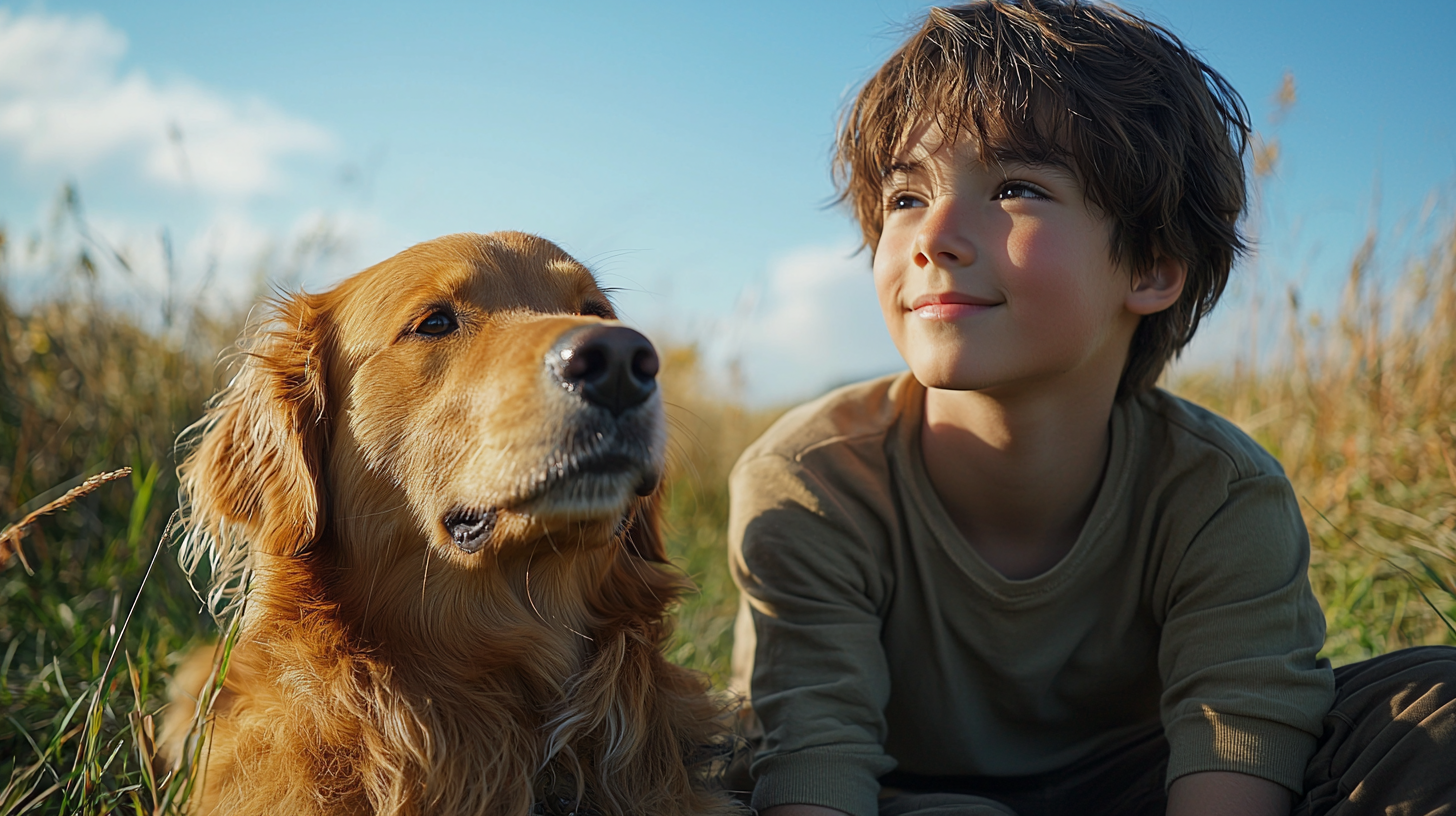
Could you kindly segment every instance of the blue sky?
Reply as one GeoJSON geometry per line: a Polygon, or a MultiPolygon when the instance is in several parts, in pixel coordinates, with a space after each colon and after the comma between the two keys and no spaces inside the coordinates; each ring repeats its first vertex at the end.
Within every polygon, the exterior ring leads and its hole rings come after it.
{"type": "MultiPolygon", "coordinates": [[[[522,229],[550,237],[594,267],[632,321],[660,341],[697,341],[715,365],[737,360],[755,402],[784,401],[898,365],[873,303],[865,255],[852,256],[857,230],[829,201],[828,148],[842,100],[893,48],[924,2],[841,2],[436,4],[65,2],[0,4],[0,219],[18,238],[45,227],[61,183],[76,180],[95,228],[132,258],[144,286],[160,287],[159,229],[170,232],[183,285],[204,286],[212,298],[245,303],[256,291],[260,264],[288,283],[317,288],[415,242],[448,232],[522,229]],[[322,262],[296,259],[292,246],[321,231],[336,239],[337,250],[322,262]]],[[[1264,198],[1260,260],[1244,273],[1234,299],[1261,296],[1296,280],[1316,305],[1337,293],[1349,257],[1373,222],[1397,239],[1384,249],[1392,267],[1423,238],[1417,223],[1429,200],[1445,213],[1456,171],[1456,67],[1456,3],[1415,0],[1386,8],[1365,3],[1150,0],[1131,4],[1181,35],[1243,92],[1261,129],[1281,142],[1283,161],[1264,198]],[[1269,122],[1270,98],[1287,70],[1295,76],[1299,103],[1281,124],[1269,122]]],[[[1191,355],[1216,361],[1240,335],[1232,307],[1191,355]]],[[[13,277],[34,290],[42,265],[15,257],[13,277]]]]}

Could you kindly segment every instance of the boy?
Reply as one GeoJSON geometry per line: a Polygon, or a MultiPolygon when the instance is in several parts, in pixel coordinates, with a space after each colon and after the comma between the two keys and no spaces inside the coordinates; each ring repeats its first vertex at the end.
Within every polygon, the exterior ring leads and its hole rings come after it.
{"type": "Polygon", "coordinates": [[[953,814],[1288,814],[1295,794],[1302,813],[1430,812],[1456,797],[1456,712],[1453,649],[1412,650],[1336,671],[1318,658],[1325,624],[1306,577],[1310,549],[1296,499],[1277,462],[1228,422],[1154,388],[1157,377],[1217,301],[1242,241],[1235,225],[1246,200],[1242,155],[1249,129],[1244,105],[1229,84],[1165,30],[1115,8],[1062,0],[996,0],[937,10],[862,90],[841,125],[836,176],[862,227],[885,320],[910,372],[842,389],[789,413],[743,455],[732,477],[731,565],[742,592],[734,671],[763,727],[753,803],[763,816],[953,814]]]}

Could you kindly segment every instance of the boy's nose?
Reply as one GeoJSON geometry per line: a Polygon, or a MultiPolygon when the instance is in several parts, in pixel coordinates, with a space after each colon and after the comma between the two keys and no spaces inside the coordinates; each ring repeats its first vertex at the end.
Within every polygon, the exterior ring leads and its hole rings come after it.
{"type": "Polygon", "coordinates": [[[916,240],[914,262],[922,268],[932,265],[944,268],[968,266],[975,261],[976,251],[963,219],[959,217],[955,202],[942,199],[933,203],[920,225],[916,240]]]}

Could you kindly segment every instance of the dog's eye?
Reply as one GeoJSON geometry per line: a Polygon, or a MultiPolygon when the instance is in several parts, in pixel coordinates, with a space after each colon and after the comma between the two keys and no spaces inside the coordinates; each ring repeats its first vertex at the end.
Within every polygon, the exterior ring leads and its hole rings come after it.
{"type": "Polygon", "coordinates": [[[609,320],[616,318],[609,306],[604,303],[593,301],[589,301],[583,304],[580,314],[585,315],[595,316],[609,320]]]}
{"type": "Polygon", "coordinates": [[[430,314],[416,326],[415,333],[430,336],[442,336],[453,332],[458,326],[456,319],[450,313],[443,311],[437,311],[430,314]]]}

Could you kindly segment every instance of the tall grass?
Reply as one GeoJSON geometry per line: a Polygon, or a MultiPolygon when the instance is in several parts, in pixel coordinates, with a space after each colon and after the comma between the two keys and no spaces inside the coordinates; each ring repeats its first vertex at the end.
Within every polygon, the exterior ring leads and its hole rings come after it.
{"type": "Polygon", "coordinates": [[[1301,500],[1312,541],[1311,578],[1328,618],[1326,654],[1338,664],[1413,645],[1456,642],[1456,390],[1456,223],[1424,256],[1407,260],[1399,275],[1389,280],[1372,273],[1376,235],[1371,235],[1349,265],[1342,301],[1333,320],[1301,310],[1297,291],[1289,289],[1281,346],[1262,367],[1238,366],[1179,379],[1172,388],[1236,421],[1282,462],[1301,500]]]}
{"type": "Polygon", "coordinates": [[[732,628],[737,609],[737,593],[726,566],[726,536],[728,517],[728,475],[739,454],[780,414],[781,410],[747,410],[724,384],[709,378],[693,346],[676,346],[663,351],[662,384],[671,434],[664,520],[670,556],[695,582],[699,591],[685,599],[677,613],[676,639],[668,654],[673,661],[708,673],[719,689],[726,686],[732,647],[732,628]]]}
{"type": "MultiPolygon", "coordinates": [[[[53,255],[52,290],[18,307],[3,285],[0,291],[0,513],[12,521],[99,471],[131,467],[127,481],[102,486],[56,515],[37,522],[21,543],[25,564],[13,555],[0,559],[0,816],[16,813],[171,813],[185,800],[187,774],[154,776],[150,752],[168,675],[188,647],[218,634],[170,552],[158,545],[176,500],[174,441],[219,385],[218,354],[231,345],[242,314],[211,315],[199,306],[167,299],[168,320],[112,306],[98,293],[98,276],[120,274],[96,246],[83,241],[53,255]]],[[[1303,502],[1314,546],[1311,577],[1329,618],[1327,654],[1338,663],[1416,643],[1456,643],[1449,621],[1456,612],[1456,337],[1456,237],[1455,233],[1391,280],[1371,274],[1368,250],[1350,264],[1346,297],[1335,318],[1316,323],[1291,300],[1281,348],[1262,367],[1232,367],[1180,377],[1171,387],[1241,423],[1283,462],[1303,502]]],[[[662,377],[672,436],[665,519],[671,557],[700,587],[679,606],[671,659],[707,672],[721,686],[727,674],[736,597],[724,563],[728,472],[739,453],[778,412],[748,410],[708,375],[691,346],[664,347],[662,377]]],[[[0,233],[0,282],[10,254],[0,233]]]]}
{"type": "MultiPolygon", "coordinates": [[[[164,795],[165,781],[151,777],[150,748],[154,714],[164,702],[165,680],[181,648],[209,635],[210,625],[175,560],[157,545],[175,503],[176,483],[171,445],[178,432],[197,417],[215,385],[211,352],[230,330],[197,313],[165,335],[142,329],[130,315],[107,305],[98,294],[96,264],[84,250],[51,265],[54,287],[46,298],[20,309],[0,290],[0,513],[11,520],[97,472],[130,466],[129,484],[106,484],[30,528],[17,553],[0,566],[0,813],[152,811],[164,795]]],[[[0,276],[11,253],[0,253],[0,276]]]]}

